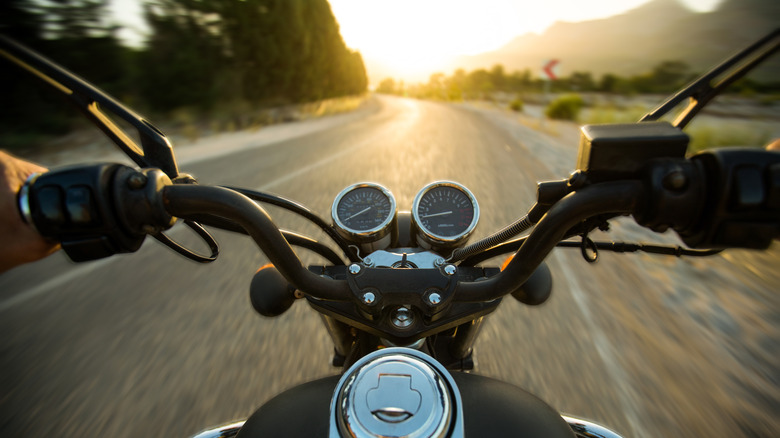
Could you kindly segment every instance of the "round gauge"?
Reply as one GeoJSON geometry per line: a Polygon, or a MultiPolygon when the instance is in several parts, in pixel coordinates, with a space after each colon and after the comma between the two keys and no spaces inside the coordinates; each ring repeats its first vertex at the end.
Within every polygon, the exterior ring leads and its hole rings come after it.
{"type": "Polygon", "coordinates": [[[449,247],[465,240],[475,228],[479,217],[479,209],[476,199],[468,189],[458,183],[445,181],[438,181],[430,184],[422,189],[416,196],[413,204],[412,215],[418,234],[418,243],[436,248],[449,247]]]}
{"type": "Polygon", "coordinates": [[[345,188],[335,199],[332,208],[332,217],[339,233],[347,239],[353,242],[360,243],[374,242],[388,236],[395,221],[396,215],[396,202],[391,192],[380,185],[373,183],[358,183],[345,188]]]}

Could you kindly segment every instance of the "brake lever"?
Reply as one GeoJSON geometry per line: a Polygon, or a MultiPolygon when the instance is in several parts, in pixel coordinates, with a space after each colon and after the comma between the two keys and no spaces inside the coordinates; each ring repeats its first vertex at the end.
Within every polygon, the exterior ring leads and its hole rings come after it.
{"type": "Polygon", "coordinates": [[[27,70],[62,93],[93,123],[102,131],[129,157],[140,167],[152,167],[161,169],[171,180],[175,179],[179,174],[171,143],[162,132],[142,117],[124,106],[104,92],[34,51],[3,35],[0,35],[0,55],[20,67],[27,70]],[[108,112],[130,125],[136,130],[141,142],[140,146],[123,130],[109,118],[108,112]]]}

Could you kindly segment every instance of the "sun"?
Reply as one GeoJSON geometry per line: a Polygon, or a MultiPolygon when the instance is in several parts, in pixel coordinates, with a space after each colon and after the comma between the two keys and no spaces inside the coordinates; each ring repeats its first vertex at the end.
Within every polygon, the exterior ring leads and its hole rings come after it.
{"type": "Polygon", "coordinates": [[[506,0],[486,0],[490,5],[481,2],[450,0],[396,0],[391,2],[359,0],[330,0],[331,6],[341,28],[342,35],[349,46],[360,51],[369,62],[382,64],[383,68],[394,73],[399,77],[410,77],[429,73],[437,69],[445,69],[455,57],[494,49],[505,43],[515,35],[516,26],[508,26],[506,22],[516,16],[517,3],[506,0]]]}

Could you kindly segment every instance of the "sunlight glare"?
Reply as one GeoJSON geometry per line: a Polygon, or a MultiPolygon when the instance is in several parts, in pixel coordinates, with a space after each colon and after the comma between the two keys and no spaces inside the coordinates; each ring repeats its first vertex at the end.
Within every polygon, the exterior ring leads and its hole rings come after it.
{"type": "MultiPolygon", "coordinates": [[[[602,18],[625,12],[647,2],[649,0],[591,0],[584,2],[580,0],[394,0],[329,0],[334,14],[339,23],[342,35],[348,46],[361,52],[368,63],[379,63],[385,69],[400,77],[416,77],[436,69],[446,70],[451,60],[460,55],[472,55],[498,49],[516,37],[529,32],[540,33],[557,21],[578,21],[602,18]]],[[[691,9],[702,11],[711,10],[719,0],[679,0],[691,9]]]]}

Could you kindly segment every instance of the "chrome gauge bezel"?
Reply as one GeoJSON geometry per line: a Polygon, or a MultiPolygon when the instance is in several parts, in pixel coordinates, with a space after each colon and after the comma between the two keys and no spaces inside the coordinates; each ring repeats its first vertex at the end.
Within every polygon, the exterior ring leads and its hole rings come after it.
{"type": "Polygon", "coordinates": [[[428,247],[439,250],[453,247],[464,241],[469,237],[476,227],[479,219],[480,212],[478,203],[472,192],[462,184],[452,181],[435,181],[422,188],[417,194],[414,199],[412,209],[412,220],[418,244],[421,244],[424,248],[428,247]],[[462,232],[454,236],[441,236],[429,230],[423,225],[418,210],[422,199],[430,190],[443,186],[452,187],[464,193],[471,203],[474,211],[472,220],[468,227],[462,232]]]}
{"type": "Polygon", "coordinates": [[[352,242],[359,243],[371,243],[382,239],[390,234],[397,218],[397,204],[394,196],[388,189],[379,184],[371,182],[360,182],[349,186],[342,190],[336,197],[333,202],[331,212],[333,222],[337,231],[346,239],[352,242]],[[390,203],[391,212],[380,225],[368,230],[358,230],[351,228],[342,222],[338,216],[337,208],[340,202],[350,192],[360,188],[371,188],[379,190],[383,195],[387,197],[390,203]]]}

